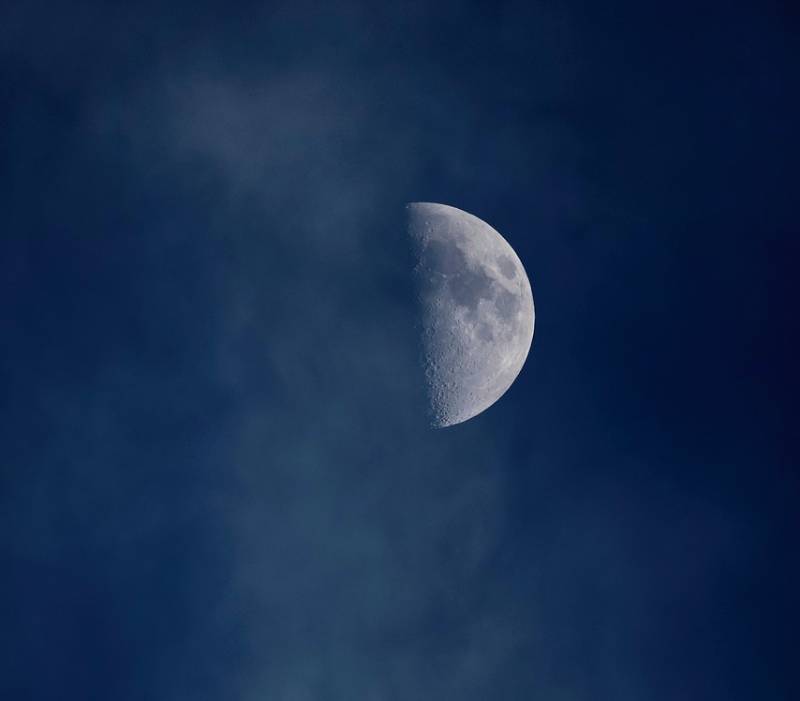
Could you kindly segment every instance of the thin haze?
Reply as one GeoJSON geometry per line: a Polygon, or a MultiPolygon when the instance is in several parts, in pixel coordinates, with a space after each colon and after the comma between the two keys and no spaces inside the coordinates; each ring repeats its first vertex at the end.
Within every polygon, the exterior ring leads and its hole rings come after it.
{"type": "Polygon", "coordinates": [[[797,569],[790,546],[797,492],[790,441],[795,331],[792,282],[796,100],[788,79],[797,63],[796,16],[775,7],[673,5],[653,11],[625,1],[600,9],[566,2],[478,4],[264,3],[195,4],[112,9],[100,3],[65,9],[46,3],[10,3],[0,13],[1,87],[9,109],[1,138],[5,201],[0,246],[0,309],[3,313],[0,526],[0,688],[3,698],[282,701],[543,699],[550,701],[794,698],[789,642],[797,569]],[[501,231],[524,262],[537,296],[537,338],[523,373],[497,405],[460,427],[427,430],[409,283],[413,263],[403,231],[403,205],[410,201],[444,202],[470,211],[501,231]]]}

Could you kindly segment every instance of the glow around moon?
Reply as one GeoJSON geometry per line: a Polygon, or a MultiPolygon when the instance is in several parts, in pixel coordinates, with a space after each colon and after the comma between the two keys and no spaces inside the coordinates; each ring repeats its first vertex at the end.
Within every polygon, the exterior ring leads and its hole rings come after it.
{"type": "Polygon", "coordinates": [[[534,324],[534,307],[531,287],[522,264],[514,251],[499,233],[477,217],[456,208],[437,203],[412,203],[407,206],[408,229],[416,254],[415,280],[421,307],[423,360],[432,426],[443,427],[463,422],[488,408],[504,394],[520,372],[531,346],[534,324]]]}

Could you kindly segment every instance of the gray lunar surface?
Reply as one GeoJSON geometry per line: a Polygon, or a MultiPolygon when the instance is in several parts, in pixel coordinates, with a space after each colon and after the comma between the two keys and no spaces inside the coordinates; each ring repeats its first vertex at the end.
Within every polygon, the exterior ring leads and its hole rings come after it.
{"type": "Polygon", "coordinates": [[[512,248],[499,233],[477,217],[451,206],[433,203],[411,203],[407,205],[408,229],[416,255],[415,284],[421,309],[422,352],[432,426],[443,427],[466,421],[494,404],[507,390],[520,372],[531,346],[534,326],[534,305],[530,283],[520,260],[512,248]]]}

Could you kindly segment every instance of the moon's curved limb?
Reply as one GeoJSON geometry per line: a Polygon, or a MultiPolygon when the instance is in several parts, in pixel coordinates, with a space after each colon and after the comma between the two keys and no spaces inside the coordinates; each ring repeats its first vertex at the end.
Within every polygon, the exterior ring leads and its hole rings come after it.
{"type": "Polygon", "coordinates": [[[480,219],[457,208],[435,203],[411,203],[407,205],[408,229],[416,254],[415,280],[421,305],[423,358],[432,426],[442,427],[460,423],[480,413],[497,401],[511,385],[523,366],[532,342],[535,315],[531,287],[522,264],[514,251],[501,235],[480,219]]]}

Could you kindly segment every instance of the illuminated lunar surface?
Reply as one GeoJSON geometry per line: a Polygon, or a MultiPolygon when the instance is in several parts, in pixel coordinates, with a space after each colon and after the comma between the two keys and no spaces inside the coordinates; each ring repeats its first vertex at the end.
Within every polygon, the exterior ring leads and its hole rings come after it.
{"type": "Polygon", "coordinates": [[[499,233],[477,217],[451,206],[433,203],[412,203],[407,205],[408,229],[416,254],[415,282],[421,307],[422,348],[431,422],[434,427],[450,426],[470,419],[496,402],[512,384],[524,364],[532,342],[534,325],[534,305],[530,283],[520,260],[512,248],[499,233]]]}

